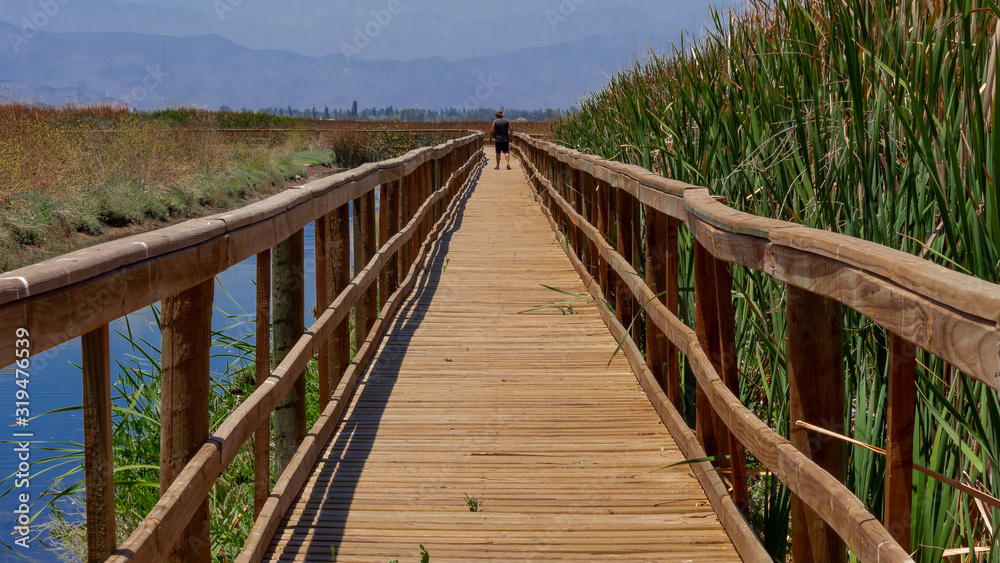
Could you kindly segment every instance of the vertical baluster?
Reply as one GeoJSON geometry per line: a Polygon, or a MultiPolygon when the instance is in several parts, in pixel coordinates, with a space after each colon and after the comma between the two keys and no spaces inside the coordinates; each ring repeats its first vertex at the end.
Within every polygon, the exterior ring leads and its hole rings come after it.
{"type": "MultiPolygon", "coordinates": [[[[584,216],[584,197],[580,180],[582,175],[579,170],[569,167],[568,170],[570,180],[569,185],[573,200],[572,199],[575,212],[582,217],[584,216]]],[[[573,240],[572,245],[578,258],[586,265],[587,261],[586,245],[581,242],[586,239],[582,235],[582,231],[577,227],[573,225],[572,230],[573,240]]]]}
{"type": "MultiPolygon", "coordinates": [[[[354,277],[357,277],[364,268],[366,263],[365,226],[364,218],[367,212],[365,197],[362,196],[352,202],[353,250],[354,277]]],[[[365,303],[368,294],[362,294],[354,305],[354,343],[355,351],[360,350],[365,340],[367,333],[366,329],[367,323],[366,317],[368,310],[365,303]]]]}
{"type": "MultiPolygon", "coordinates": [[[[185,465],[209,437],[209,416],[211,325],[215,279],[211,278],[193,287],[164,299],[161,314],[162,336],[161,363],[162,387],[160,412],[161,424],[160,463],[160,490],[163,495],[179,475],[185,465]]],[[[196,511],[181,538],[164,560],[179,563],[206,562],[211,560],[209,533],[209,508],[207,497],[196,511]]]]}
{"type": "Polygon", "coordinates": [[[109,325],[105,324],[99,328],[82,336],[83,400],[85,469],[87,497],[86,509],[87,519],[88,562],[104,561],[115,551],[116,543],[114,485],[112,409],[110,372],[109,325]]]}
{"type": "MultiPolygon", "coordinates": [[[[721,374],[721,354],[719,334],[719,314],[715,274],[715,257],[695,239],[694,243],[695,273],[696,331],[701,345],[708,356],[714,368],[721,374]]],[[[696,432],[708,456],[728,455],[728,438],[724,436],[720,439],[720,433],[717,429],[718,419],[703,389],[698,384],[696,396],[696,432]]]]}
{"type": "MultiPolygon", "coordinates": [[[[787,339],[787,356],[789,391],[790,440],[795,447],[840,481],[844,479],[846,467],[846,452],[843,442],[816,435],[796,425],[799,420],[840,433],[844,431],[845,383],[842,328],[842,309],[841,304],[788,284],[786,291],[787,339]]],[[[820,561],[836,563],[846,561],[846,548],[843,541],[818,515],[793,494],[791,506],[793,560],[797,562],[820,561]]]]}
{"type": "MultiPolygon", "coordinates": [[[[721,368],[719,372],[728,389],[738,398],[740,397],[738,359],[735,330],[735,313],[732,300],[732,283],[728,263],[714,258],[715,270],[715,285],[719,323],[719,332],[721,368]]],[[[749,518],[750,512],[746,473],[746,458],[744,448],[735,435],[726,428],[720,419],[716,419],[717,431],[725,431],[730,459],[732,494],[735,502],[745,517],[749,518]]]]}
{"type": "MultiPolygon", "coordinates": [[[[379,188],[377,209],[378,217],[378,236],[377,247],[381,248],[391,235],[388,229],[389,225],[388,217],[390,212],[387,203],[387,193],[392,182],[383,182],[379,188]]],[[[388,267],[383,267],[379,272],[377,285],[379,309],[383,306],[388,298],[388,267]]]]}
{"type": "MultiPolygon", "coordinates": [[[[257,387],[263,384],[270,375],[271,369],[270,335],[271,281],[271,250],[267,249],[256,255],[257,284],[256,289],[256,324],[255,347],[255,383],[257,387]]],[[[270,491],[270,415],[263,420],[254,434],[254,516],[259,515],[266,501],[270,491]]]]}
{"type": "Polygon", "coordinates": [[[894,334],[890,334],[890,364],[888,394],[887,461],[886,473],[884,525],[904,550],[910,551],[912,504],[914,418],[916,402],[916,348],[910,343],[894,334]]]}
{"type": "MultiPolygon", "coordinates": [[[[362,229],[365,266],[376,255],[378,246],[375,201],[375,191],[371,190],[361,198],[364,200],[362,219],[362,229]]],[[[373,283],[365,293],[364,303],[365,309],[365,321],[362,342],[366,340],[378,317],[378,283],[373,283]]]]}
{"type": "MultiPolygon", "coordinates": [[[[666,283],[664,287],[667,310],[679,318],[679,267],[678,220],[671,217],[663,216],[666,223],[665,240],[665,269],[666,283]]],[[[677,347],[669,343],[667,349],[668,353],[667,362],[667,371],[668,397],[679,411],[682,407],[682,396],[679,351],[677,347]]]]}
{"type": "MultiPolygon", "coordinates": [[[[641,206],[637,198],[629,195],[629,205],[631,216],[631,232],[632,250],[631,257],[626,256],[636,273],[642,273],[644,259],[642,231],[643,224],[641,206]]],[[[641,304],[636,304],[633,296],[633,311],[634,315],[631,336],[633,340],[640,349],[644,349],[642,337],[644,336],[643,325],[645,318],[640,309],[641,304]]]]}
{"type": "MultiPolygon", "coordinates": [[[[398,180],[387,185],[385,204],[386,210],[384,218],[386,225],[386,242],[400,231],[400,193],[402,180],[398,180]]],[[[398,257],[390,260],[386,267],[386,283],[387,287],[385,295],[385,299],[397,290],[399,285],[400,261],[398,257]]]]}
{"type": "MultiPolygon", "coordinates": [[[[611,188],[606,184],[602,184],[595,179],[595,191],[597,195],[598,209],[598,229],[602,238],[606,241],[610,239],[610,201],[611,188]]],[[[613,283],[611,277],[611,271],[608,263],[603,257],[599,258],[598,275],[603,292],[608,303],[615,303],[613,291],[613,283]]]]}
{"type": "MultiPolygon", "coordinates": [[[[632,196],[621,189],[617,189],[617,252],[627,261],[631,261],[633,256],[633,223],[632,196]]],[[[634,319],[634,299],[632,294],[621,278],[616,276],[616,310],[619,320],[628,332],[632,332],[632,323],[634,319]]]]}
{"type": "MultiPolygon", "coordinates": [[[[668,253],[665,215],[652,208],[647,208],[646,217],[646,284],[661,303],[666,304],[668,300],[667,252],[668,253]]],[[[648,322],[646,328],[647,364],[669,398],[671,391],[668,374],[671,343],[664,333],[652,322],[648,322]]]]}
{"type": "MultiPolygon", "coordinates": [[[[304,332],[304,233],[301,229],[273,249],[273,307],[274,361],[277,365],[284,359],[304,332]]],[[[306,434],[305,394],[306,388],[304,375],[299,373],[296,382],[276,408],[274,415],[275,472],[279,476],[291,460],[295,451],[306,434]]]]}

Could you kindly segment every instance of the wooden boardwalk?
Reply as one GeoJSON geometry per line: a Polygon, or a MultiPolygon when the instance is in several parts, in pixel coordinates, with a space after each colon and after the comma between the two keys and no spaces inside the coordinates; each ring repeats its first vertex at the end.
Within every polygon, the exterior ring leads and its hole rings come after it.
{"type": "Polygon", "coordinates": [[[513,171],[493,170],[491,161],[445,235],[435,245],[427,267],[358,387],[341,426],[324,451],[302,493],[290,509],[264,560],[274,561],[331,561],[331,547],[336,547],[337,561],[419,561],[420,544],[428,550],[431,561],[591,560],[598,561],[739,561],[739,557],[688,466],[659,470],[683,459],[621,355],[611,358],[616,345],[593,305],[579,300],[568,315],[554,307],[525,314],[528,309],[569,299],[543,285],[585,295],[582,283],[553,236],[516,163],[513,171]],[[465,494],[480,501],[480,511],[470,512],[465,494]]]}

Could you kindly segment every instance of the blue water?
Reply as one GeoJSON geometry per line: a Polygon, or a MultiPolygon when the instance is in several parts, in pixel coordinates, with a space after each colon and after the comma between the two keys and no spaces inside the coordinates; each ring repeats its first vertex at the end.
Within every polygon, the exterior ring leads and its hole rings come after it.
{"type": "MultiPolygon", "coordinates": [[[[42,448],[64,448],[66,443],[72,443],[77,450],[83,441],[82,415],[78,410],[44,415],[31,420],[28,428],[12,427],[0,432],[0,441],[14,441],[14,432],[31,432],[33,436],[30,448],[31,470],[30,486],[9,492],[0,498],[0,542],[6,546],[13,546],[18,504],[15,493],[28,493],[34,505],[29,509],[35,520],[30,524],[32,540],[27,550],[19,548],[21,555],[0,547],[0,561],[58,562],[58,556],[44,547],[48,535],[38,529],[50,519],[39,501],[55,477],[72,467],[68,465],[39,474],[46,464],[36,463],[52,454],[42,448]]],[[[63,408],[79,406],[82,402],[81,359],[81,342],[77,339],[31,358],[29,391],[31,416],[63,408]]],[[[217,276],[212,330],[228,329],[227,335],[251,342],[255,333],[256,261],[252,257],[217,276]]],[[[306,325],[314,321],[311,312],[315,306],[315,259],[314,228],[312,224],[305,228],[306,325]]],[[[135,338],[143,338],[159,350],[160,336],[152,307],[128,314],[127,321],[135,338]]],[[[0,419],[14,420],[16,384],[14,366],[0,369],[0,419]]],[[[0,479],[6,479],[0,486],[0,493],[11,488],[15,481],[5,478],[17,472],[17,443],[0,443],[0,479]]],[[[125,332],[126,318],[111,323],[111,352],[114,359],[126,361],[133,355],[132,347],[117,331],[125,332]]],[[[222,377],[227,367],[226,348],[213,348],[212,377],[222,377]]],[[[62,502],[62,509],[69,513],[80,510],[80,506],[62,502]]],[[[112,380],[117,379],[117,366],[112,359],[112,380]]],[[[70,482],[84,478],[82,473],[70,482]]]]}

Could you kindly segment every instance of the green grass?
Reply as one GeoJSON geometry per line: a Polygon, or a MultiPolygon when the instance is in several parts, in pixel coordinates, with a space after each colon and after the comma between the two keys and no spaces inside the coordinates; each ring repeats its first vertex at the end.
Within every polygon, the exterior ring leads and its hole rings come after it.
{"type": "MultiPolygon", "coordinates": [[[[716,14],[706,39],[693,44],[685,40],[668,56],[650,56],[613,78],[609,86],[582,101],[580,110],[556,127],[562,143],[584,151],[662,171],[663,175],[710,188],[740,210],[870,240],[990,281],[1000,281],[1000,194],[994,184],[1000,165],[1000,132],[991,119],[996,84],[988,78],[991,44],[1000,11],[992,0],[938,2],[932,11],[915,8],[919,3],[895,1],[823,0],[807,3],[779,0],[769,4],[755,2],[750,14],[716,14]]],[[[915,462],[1000,496],[1000,409],[996,393],[921,351],[918,372],[919,398],[915,462]]],[[[733,267],[742,401],[779,433],[788,434],[787,376],[785,370],[784,287],[760,273],[733,267]]],[[[1000,510],[979,509],[964,496],[919,474],[915,476],[912,544],[918,561],[940,561],[941,548],[978,546],[992,549],[985,559],[1000,562],[1000,544],[991,532],[1000,522],[1000,510]]],[[[860,314],[849,312],[845,318],[848,407],[843,418],[852,437],[877,446],[885,445],[887,334],[860,314]]],[[[777,560],[787,556],[788,492],[770,477],[754,482],[752,522],[777,560]]],[[[884,458],[852,446],[847,484],[879,517],[883,507],[884,458]]],[[[682,228],[681,317],[691,325],[693,308],[690,234],[682,228]]],[[[685,388],[691,390],[693,375],[685,368],[685,388]]]]}
{"type": "Polygon", "coordinates": [[[329,149],[319,148],[316,148],[294,153],[291,157],[294,163],[301,166],[332,166],[336,161],[333,151],[329,149]]]}

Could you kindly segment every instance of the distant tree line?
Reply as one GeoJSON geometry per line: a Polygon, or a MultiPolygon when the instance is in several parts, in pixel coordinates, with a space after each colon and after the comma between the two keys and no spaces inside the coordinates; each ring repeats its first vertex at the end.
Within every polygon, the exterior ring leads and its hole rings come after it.
{"type": "MultiPolygon", "coordinates": [[[[398,109],[391,106],[381,108],[373,107],[359,109],[356,100],[349,109],[311,108],[296,109],[290,106],[262,108],[262,112],[276,115],[314,119],[400,121],[479,121],[492,120],[497,108],[476,108],[472,109],[452,108],[435,110],[431,109],[407,108],[398,109]]],[[[504,109],[505,117],[512,120],[522,118],[532,121],[547,121],[560,119],[562,111],[551,109],[535,110],[504,109]]],[[[224,110],[229,108],[222,106],[224,110]]]]}

